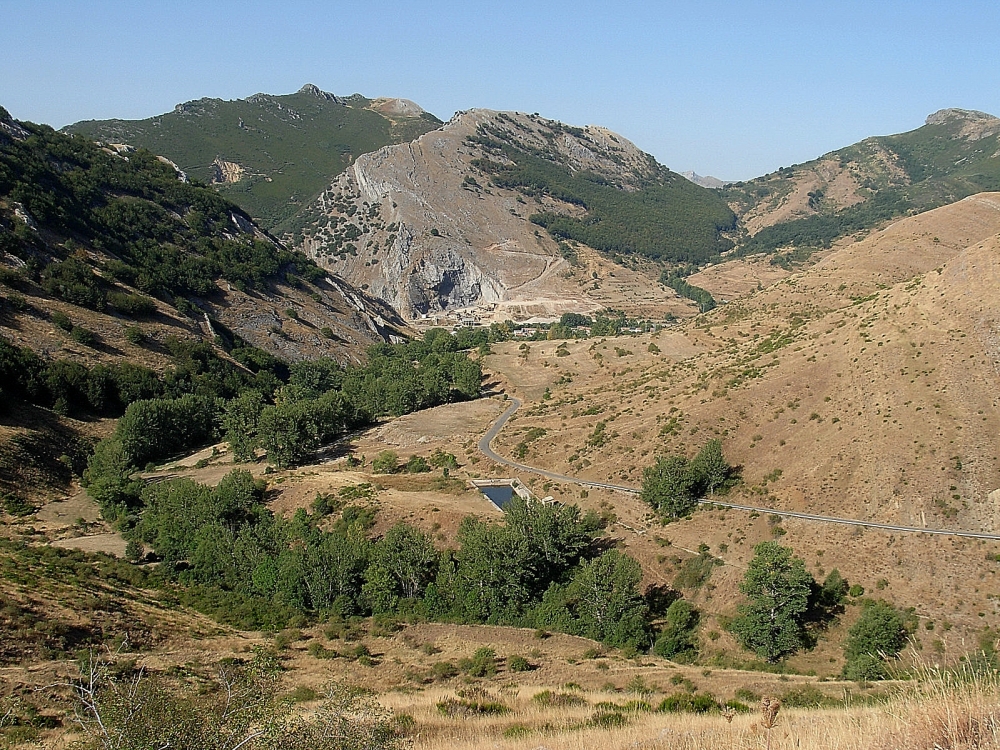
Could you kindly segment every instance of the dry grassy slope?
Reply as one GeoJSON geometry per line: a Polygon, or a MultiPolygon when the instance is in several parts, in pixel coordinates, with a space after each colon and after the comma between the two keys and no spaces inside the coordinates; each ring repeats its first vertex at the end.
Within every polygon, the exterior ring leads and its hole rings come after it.
{"type": "MultiPolygon", "coordinates": [[[[536,400],[501,437],[500,448],[509,455],[531,427],[546,427],[547,434],[529,445],[526,461],[572,474],[639,485],[642,470],[657,454],[694,453],[708,438],[721,437],[729,461],[742,466],[745,484],[738,497],[763,505],[906,524],[1000,532],[996,489],[1000,487],[997,435],[1000,430],[1000,310],[994,302],[1000,278],[1000,195],[984,194],[901,222],[866,240],[835,251],[818,266],[701,317],[669,335],[570,344],[570,357],[555,357],[555,344],[533,345],[526,362],[513,346],[490,362],[506,374],[513,388],[536,400]],[[548,402],[538,399],[546,385],[553,394],[548,402]],[[604,445],[594,429],[604,421],[604,445]]],[[[950,618],[970,629],[997,621],[997,601],[990,596],[998,565],[985,557],[999,545],[816,526],[785,521],[789,540],[817,573],[835,566],[870,588],[882,577],[890,582],[884,594],[932,619],[950,618]]],[[[703,513],[658,533],[691,550],[701,541],[730,548],[721,555],[730,564],[712,577],[719,590],[700,594],[724,613],[736,599],[736,585],[753,543],[772,534],[766,519],[734,514],[703,513]]],[[[619,532],[645,564],[650,580],[670,581],[676,571],[669,558],[685,555],[623,528],[619,532]]],[[[643,507],[633,498],[605,496],[626,523],[641,530],[650,524],[643,507]]]]}
{"type": "MultiPolygon", "coordinates": [[[[307,233],[303,248],[320,263],[390,303],[408,319],[469,307],[489,318],[558,317],[563,311],[592,312],[607,305],[607,295],[594,294],[592,281],[561,258],[556,243],[527,217],[542,210],[579,211],[572,206],[493,187],[470,163],[482,154],[465,142],[481,123],[511,131],[511,139],[535,148],[548,146],[539,129],[552,122],[517,113],[471,110],[412,142],[363,155],[308,209],[315,227],[307,233]],[[343,239],[357,247],[357,254],[337,255],[336,238],[350,222],[360,235],[343,239]],[[463,182],[477,176],[480,186],[463,182]]],[[[644,155],[629,142],[601,128],[587,127],[585,141],[564,131],[554,144],[576,169],[592,170],[627,185],[648,166],[644,155]]],[[[671,290],[664,289],[645,276],[640,284],[648,290],[644,306],[654,303],[659,313],[687,308],[671,290]]],[[[630,311],[634,308],[626,294],[615,298],[630,311]]]]}

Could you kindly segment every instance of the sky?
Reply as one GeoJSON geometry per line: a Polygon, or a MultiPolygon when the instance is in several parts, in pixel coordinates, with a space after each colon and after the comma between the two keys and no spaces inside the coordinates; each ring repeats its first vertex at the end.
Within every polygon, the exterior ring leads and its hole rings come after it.
{"type": "Polygon", "coordinates": [[[752,178],[876,135],[904,132],[921,126],[929,113],[951,106],[1000,114],[1000,4],[996,0],[817,2],[686,0],[591,2],[442,0],[422,2],[287,0],[280,2],[213,0],[1,0],[0,5],[0,104],[16,118],[60,127],[84,119],[141,119],[171,110],[177,103],[203,97],[243,98],[259,92],[285,95],[310,82],[333,94],[406,97],[446,121],[457,111],[476,107],[533,112],[574,125],[598,124],[616,131],[672,169],[736,180],[752,178]]]}

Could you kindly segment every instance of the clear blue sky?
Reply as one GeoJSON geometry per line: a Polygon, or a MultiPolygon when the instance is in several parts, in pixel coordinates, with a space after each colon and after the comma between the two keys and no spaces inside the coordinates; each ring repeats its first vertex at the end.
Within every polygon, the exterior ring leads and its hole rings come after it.
{"type": "Polygon", "coordinates": [[[823,2],[694,0],[661,2],[465,1],[399,2],[173,0],[158,2],[99,0],[4,0],[0,6],[0,103],[15,117],[60,127],[80,119],[142,118],[168,111],[177,103],[206,96],[234,99],[260,92],[291,93],[308,81],[334,93],[405,97],[446,120],[457,110],[479,107],[534,112],[575,125],[600,124],[621,133],[670,168],[744,180],[872,136],[920,127],[928,113],[950,106],[1000,113],[1000,3],[995,0],[823,2]]]}

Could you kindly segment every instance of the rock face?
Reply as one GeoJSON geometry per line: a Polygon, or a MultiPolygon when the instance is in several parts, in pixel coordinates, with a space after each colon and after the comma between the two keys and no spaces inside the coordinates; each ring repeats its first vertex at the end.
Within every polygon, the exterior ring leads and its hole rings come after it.
{"type": "Polygon", "coordinates": [[[626,140],[600,127],[570,128],[537,116],[479,109],[457,114],[448,124],[411,142],[362,155],[306,211],[306,231],[301,245],[316,261],[397,308],[409,320],[472,307],[476,312],[493,311],[501,318],[513,306],[527,314],[538,312],[593,311],[603,306],[588,296],[580,281],[567,279],[570,268],[557,243],[528,219],[532,214],[549,210],[579,216],[582,208],[544,196],[536,197],[492,185],[474,163],[485,156],[473,139],[485,129],[524,150],[553,149],[573,171],[588,171],[624,190],[636,190],[644,178],[662,167],[626,140]]]}

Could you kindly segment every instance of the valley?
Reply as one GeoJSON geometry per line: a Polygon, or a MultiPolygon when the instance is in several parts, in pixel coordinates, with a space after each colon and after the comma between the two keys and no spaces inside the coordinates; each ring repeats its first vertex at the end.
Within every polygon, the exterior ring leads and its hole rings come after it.
{"type": "MultiPolygon", "coordinates": [[[[238,100],[271,126],[311,107],[372,119],[384,138],[312,176],[310,200],[270,215],[274,236],[240,208],[147,151],[103,146],[0,115],[0,494],[0,674],[0,745],[62,747],[89,740],[72,714],[79,706],[81,663],[97,657],[106,690],[137,683],[192,713],[241,679],[286,725],[329,715],[328,685],[364,687],[382,708],[348,708],[385,733],[380,747],[450,748],[715,747],[909,747],[930,736],[943,747],[962,747],[944,715],[960,704],[971,725],[996,727],[1000,544],[1000,198],[980,171],[953,173],[944,162],[971,144],[983,166],[1000,120],[958,109],[932,115],[923,131],[875,139],[749,183],[706,189],[684,180],[608,129],[571,127],[539,116],[470,109],[443,125],[406,100],[337,97],[308,86],[296,95],[238,100]],[[751,581],[768,553],[797,577],[799,608],[765,637],[746,630],[755,603],[751,581]],[[472,483],[516,478],[533,495],[500,511],[472,483]],[[854,224],[844,213],[906,187],[908,202],[854,224]],[[811,239],[798,232],[810,216],[845,219],[811,239]],[[783,702],[773,737],[759,703],[770,696],[783,702]],[[681,277],[713,303],[682,298],[669,283],[681,277]],[[675,481],[665,502],[653,484],[675,481]]],[[[204,99],[174,114],[205,119],[233,104],[204,99]]],[[[226,167],[222,193],[257,173],[226,167]]],[[[123,121],[99,137],[141,132],[123,121]]]]}

